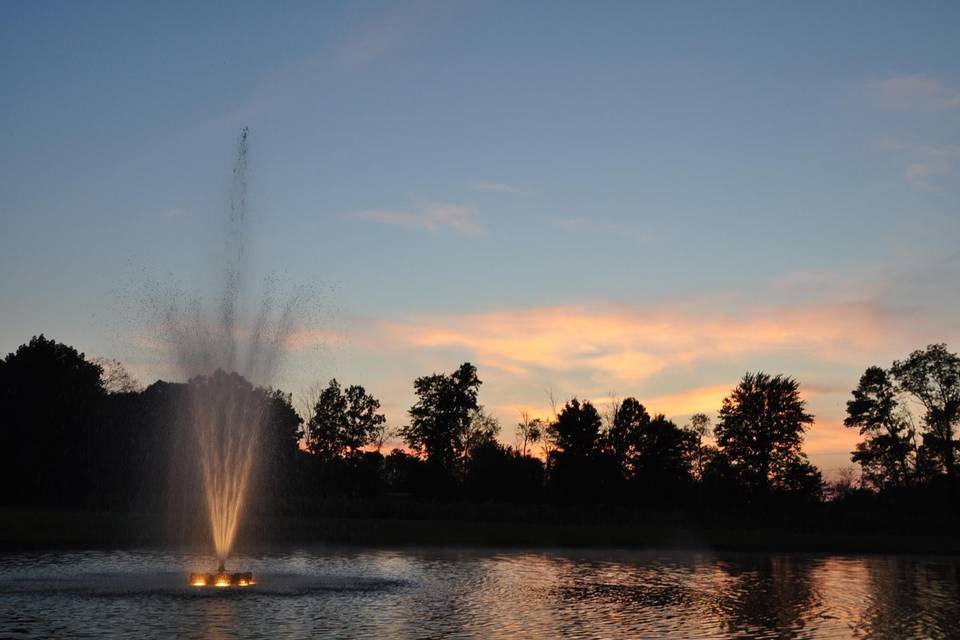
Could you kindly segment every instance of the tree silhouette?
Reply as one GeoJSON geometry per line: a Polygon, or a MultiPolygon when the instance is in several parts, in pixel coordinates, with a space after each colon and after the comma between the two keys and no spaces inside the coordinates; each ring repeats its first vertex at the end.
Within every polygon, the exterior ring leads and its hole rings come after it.
{"type": "Polygon", "coordinates": [[[531,419],[527,411],[522,411],[520,421],[516,427],[517,446],[522,456],[526,456],[528,452],[528,446],[539,442],[544,435],[545,427],[543,420],[539,418],[531,419]]]}
{"type": "Polygon", "coordinates": [[[277,389],[267,389],[262,391],[266,394],[268,415],[265,431],[266,444],[270,447],[270,451],[276,459],[282,462],[289,461],[297,451],[300,439],[302,419],[293,406],[292,395],[277,389]]]}
{"type": "Polygon", "coordinates": [[[471,498],[484,500],[525,501],[538,497],[542,490],[543,482],[543,465],[539,460],[522,454],[491,439],[472,448],[467,463],[464,483],[466,495],[471,498]]]}
{"type": "Polygon", "coordinates": [[[703,440],[710,432],[711,422],[710,417],[704,413],[696,413],[691,416],[690,423],[686,429],[696,437],[695,459],[696,476],[699,480],[703,476],[704,458],[707,452],[703,440]]]}
{"type": "MultiPolygon", "coordinates": [[[[205,406],[193,393],[202,380],[229,386],[231,401],[255,407],[264,420],[256,438],[257,490],[250,495],[253,511],[277,510],[293,514],[420,514],[427,518],[528,518],[620,522],[666,507],[678,515],[695,508],[699,518],[728,527],[759,525],[758,514],[776,513],[775,526],[794,526],[794,514],[802,514],[814,528],[846,527],[893,526],[889,508],[918,519],[918,527],[945,526],[944,532],[956,531],[956,513],[943,508],[955,485],[942,481],[956,458],[960,360],[940,344],[915,352],[886,371],[874,366],[865,371],[847,404],[846,426],[859,429],[863,438],[852,458],[862,466],[864,484],[877,492],[836,483],[829,502],[822,502],[823,478],[801,451],[804,431],[812,421],[793,378],[749,372],[724,400],[714,431],[717,447],[705,444],[710,418],[697,413],[683,429],[662,415],[653,415],[634,397],[614,401],[604,420],[593,403],[574,398],[558,409],[549,423],[521,414],[515,449],[498,442],[499,423],[478,404],[477,370],[467,362],[452,373],[427,375],[414,381],[417,398],[401,434],[413,452],[395,450],[387,457],[364,449],[384,438],[385,422],[379,402],[358,385],[343,388],[336,380],[310,394],[305,427],[287,392],[253,385],[237,374],[220,371],[182,383],[157,381],[140,391],[117,361],[90,361],[74,349],[39,335],[0,362],[0,504],[30,507],[167,512],[171,521],[203,510],[203,493],[195,490],[201,478],[196,435],[188,422],[205,406]],[[916,445],[908,403],[922,407],[923,446],[916,445]],[[544,448],[543,461],[527,454],[535,442],[544,448]],[[534,509],[516,504],[544,500],[534,509]],[[312,453],[299,449],[301,435],[312,453]],[[922,520],[926,511],[938,520],[922,520]]],[[[189,515],[182,525],[198,528],[189,515]]]]}
{"type": "Polygon", "coordinates": [[[845,426],[858,429],[865,438],[852,454],[852,461],[860,464],[866,481],[878,489],[891,486],[901,486],[909,483],[911,475],[910,459],[913,451],[913,430],[899,403],[894,382],[883,368],[874,366],[867,369],[861,377],[857,388],[852,393],[854,399],[847,401],[847,416],[844,421],[845,426]]]}
{"type": "Polygon", "coordinates": [[[142,391],[143,387],[127,370],[125,366],[119,361],[115,359],[103,358],[95,358],[91,361],[102,369],[101,377],[104,389],[108,393],[114,394],[119,393],[133,393],[142,391]]]}
{"type": "Polygon", "coordinates": [[[805,412],[805,403],[799,395],[799,385],[795,379],[781,375],[773,376],[760,372],[745,374],[738,386],[724,399],[719,415],[720,419],[715,428],[715,437],[720,450],[747,485],[763,494],[769,493],[772,486],[781,487],[801,469],[806,457],[801,450],[804,430],[813,422],[813,416],[805,412]]]}
{"type": "Polygon", "coordinates": [[[386,418],[380,411],[380,402],[358,385],[350,385],[344,392],[336,379],[332,379],[324,390],[320,393],[313,410],[313,414],[304,428],[305,441],[310,452],[326,460],[355,454],[363,447],[375,443],[382,438],[382,433],[385,428],[386,418]]]}
{"type": "Polygon", "coordinates": [[[557,447],[565,454],[576,457],[585,457],[597,451],[599,433],[602,421],[598,411],[593,404],[586,400],[581,403],[577,398],[572,398],[561,410],[553,427],[556,434],[557,447]]]}
{"type": "Polygon", "coordinates": [[[957,442],[954,437],[954,428],[960,420],[960,357],[948,351],[945,344],[930,344],[926,349],[913,351],[905,360],[894,362],[891,371],[899,390],[909,394],[923,405],[925,410],[923,442],[925,446],[935,454],[948,477],[955,478],[957,442]]]}
{"type": "Polygon", "coordinates": [[[592,403],[574,398],[565,404],[548,430],[556,447],[550,454],[548,461],[550,472],[550,480],[555,496],[565,502],[584,503],[615,499],[614,490],[620,483],[622,476],[612,455],[604,451],[600,430],[602,422],[600,414],[592,403]]]}
{"type": "Polygon", "coordinates": [[[427,460],[447,470],[453,470],[468,448],[474,413],[479,407],[477,400],[480,381],[475,367],[469,363],[464,363],[452,374],[434,374],[415,379],[414,387],[418,400],[409,411],[411,422],[399,429],[399,434],[408,446],[420,455],[425,455],[427,460]]]}
{"type": "Polygon", "coordinates": [[[606,443],[619,469],[625,475],[630,473],[629,465],[635,456],[637,447],[642,437],[641,433],[650,424],[650,417],[645,407],[634,398],[629,397],[620,402],[614,404],[610,426],[605,434],[606,443]]]}
{"type": "Polygon", "coordinates": [[[637,430],[634,447],[629,460],[629,464],[634,478],[650,486],[656,486],[661,489],[683,483],[690,479],[690,459],[695,446],[695,441],[692,434],[679,428],[662,414],[658,414],[647,423],[637,430]]]}
{"type": "Polygon", "coordinates": [[[467,456],[476,448],[490,444],[497,444],[496,438],[501,428],[498,420],[487,413],[482,406],[478,407],[470,412],[469,420],[462,447],[463,455],[467,456]]]}
{"type": "Polygon", "coordinates": [[[40,335],[7,356],[0,365],[0,473],[3,480],[2,487],[8,502],[41,503],[65,503],[89,490],[89,485],[96,472],[92,435],[99,421],[98,411],[105,392],[101,378],[102,369],[73,348],[40,335]]]}

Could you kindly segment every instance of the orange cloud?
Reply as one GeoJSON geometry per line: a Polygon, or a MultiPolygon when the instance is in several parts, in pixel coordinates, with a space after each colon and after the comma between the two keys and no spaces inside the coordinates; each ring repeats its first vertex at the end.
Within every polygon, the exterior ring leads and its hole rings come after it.
{"type": "Polygon", "coordinates": [[[695,362],[754,353],[767,353],[832,360],[850,358],[873,353],[885,345],[905,319],[898,314],[870,304],[770,308],[739,315],[719,313],[684,307],[651,310],[622,306],[564,306],[454,315],[440,315],[384,324],[380,328],[389,344],[432,349],[454,348],[468,350],[479,364],[519,375],[527,375],[536,370],[593,372],[597,381],[638,382],[666,369],[695,362]]]}
{"type": "Polygon", "coordinates": [[[322,346],[340,345],[346,343],[346,335],[342,332],[337,331],[312,328],[302,328],[291,331],[284,339],[283,343],[286,350],[291,351],[298,351],[315,347],[322,346]]]}
{"type": "Polygon", "coordinates": [[[651,413],[662,413],[668,416],[689,415],[700,412],[705,413],[715,420],[715,414],[722,405],[722,401],[731,391],[733,384],[700,387],[676,393],[654,397],[644,404],[651,413]]]}

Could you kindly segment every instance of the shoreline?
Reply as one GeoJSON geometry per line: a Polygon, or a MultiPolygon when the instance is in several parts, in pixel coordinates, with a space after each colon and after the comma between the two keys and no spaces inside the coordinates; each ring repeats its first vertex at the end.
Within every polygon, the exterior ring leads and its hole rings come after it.
{"type": "MultiPolygon", "coordinates": [[[[793,552],[853,554],[909,554],[960,555],[960,540],[956,537],[937,537],[884,533],[868,535],[858,533],[751,528],[733,530],[728,528],[641,524],[582,524],[449,521],[330,517],[276,517],[269,520],[269,535],[253,520],[240,533],[235,547],[242,553],[245,549],[299,547],[318,545],[400,548],[413,546],[568,549],[587,548],[610,549],[739,552],[793,552]]],[[[171,526],[172,517],[161,514],[15,510],[0,508],[0,551],[50,549],[177,548],[207,546],[203,526],[181,527],[171,526]]]]}

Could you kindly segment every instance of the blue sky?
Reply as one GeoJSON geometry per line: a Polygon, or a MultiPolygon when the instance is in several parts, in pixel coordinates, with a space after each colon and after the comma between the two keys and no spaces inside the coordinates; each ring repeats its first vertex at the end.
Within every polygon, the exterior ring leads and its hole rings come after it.
{"type": "Polygon", "coordinates": [[[827,468],[841,464],[856,436],[839,427],[845,399],[862,369],[938,340],[960,349],[956,279],[960,272],[960,7],[955,3],[341,3],[4,3],[0,9],[0,350],[7,352],[41,331],[92,354],[122,358],[144,382],[176,373],[137,339],[136,283],[159,277],[204,289],[228,200],[231,161],[240,127],[249,126],[255,271],[316,288],[315,308],[306,314],[277,383],[294,393],[329,376],[364,384],[383,399],[392,424],[402,424],[413,377],[473,360],[485,382],[481,399],[502,421],[507,442],[519,408],[547,411],[546,388],[563,397],[635,396],[682,421],[695,409],[710,410],[747,368],[790,373],[801,379],[819,421],[807,442],[815,461],[827,468]]]}

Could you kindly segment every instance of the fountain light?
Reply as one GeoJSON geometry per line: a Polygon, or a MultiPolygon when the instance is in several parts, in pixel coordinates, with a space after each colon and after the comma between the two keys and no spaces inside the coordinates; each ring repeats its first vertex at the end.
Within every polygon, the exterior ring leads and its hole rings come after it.
{"type": "Polygon", "coordinates": [[[241,587],[247,587],[255,585],[256,583],[252,572],[245,572],[227,573],[222,563],[216,573],[206,573],[200,572],[191,573],[190,578],[190,585],[196,587],[214,587],[218,588],[241,587]]]}

